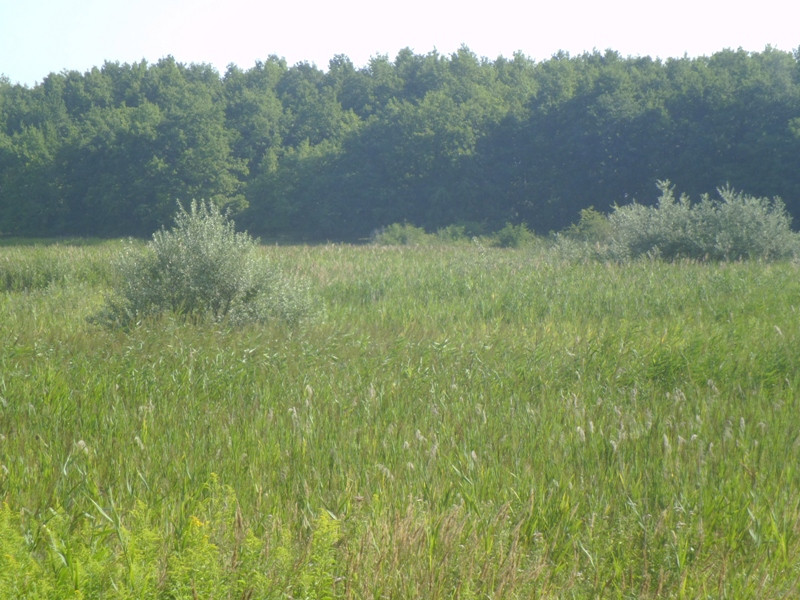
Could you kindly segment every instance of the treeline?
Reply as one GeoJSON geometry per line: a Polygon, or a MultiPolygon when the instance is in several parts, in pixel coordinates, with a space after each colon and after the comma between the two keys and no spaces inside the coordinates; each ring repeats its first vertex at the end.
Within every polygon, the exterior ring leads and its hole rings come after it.
{"type": "Polygon", "coordinates": [[[392,60],[382,55],[359,69],[345,56],[334,56],[326,71],[305,63],[290,66],[275,56],[247,70],[232,66],[222,76],[210,66],[178,63],[173,58],[130,64],[108,62],[90,71],[52,74],[32,88],[0,79],[0,235],[146,235],[170,221],[179,200],[206,199],[231,209],[239,226],[267,238],[357,240],[390,223],[407,222],[430,230],[457,223],[471,230],[495,230],[507,223],[524,223],[537,232],[564,229],[589,205],[603,212],[615,204],[656,199],[656,180],[674,180],[681,190],[695,196],[725,184],[762,196],[782,196],[790,213],[800,217],[800,55],[768,48],[759,53],[725,50],[708,57],[661,60],[624,57],[612,51],[571,56],[562,53],[540,63],[520,55],[489,61],[464,48],[451,55],[402,51],[392,60]]]}

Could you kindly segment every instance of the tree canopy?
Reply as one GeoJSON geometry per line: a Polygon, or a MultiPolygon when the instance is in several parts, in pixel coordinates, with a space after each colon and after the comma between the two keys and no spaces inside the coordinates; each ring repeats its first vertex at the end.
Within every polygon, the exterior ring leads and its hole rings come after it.
{"type": "Polygon", "coordinates": [[[377,228],[398,221],[432,229],[460,222],[490,229],[521,222],[537,232],[563,229],[590,205],[602,211],[635,199],[653,199],[657,180],[671,179],[692,196],[727,184],[759,196],[782,196],[791,215],[800,217],[800,52],[723,50],[708,57],[657,60],[646,57],[624,57],[610,50],[573,56],[561,53],[539,63],[519,54],[490,61],[464,47],[450,55],[401,51],[393,60],[379,55],[359,69],[345,56],[335,56],[325,70],[304,62],[293,66],[274,56],[245,70],[232,65],[223,75],[206,65],[182,64],[168,56],[154,64],[108,62],[90,71],[53,73],[34,87],[15,85],[0,77],[0,235],[146,235],[169,222],[178,201],[206,200],[231,211],[239,225],[258,235],[294,239],[361,239],[377,228]]]}

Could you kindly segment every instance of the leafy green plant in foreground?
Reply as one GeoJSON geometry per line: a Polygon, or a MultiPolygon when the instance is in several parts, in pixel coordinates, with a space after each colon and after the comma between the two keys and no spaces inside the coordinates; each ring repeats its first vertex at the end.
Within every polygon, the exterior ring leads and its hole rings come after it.
{"type": "Polygon", "coordinates": [[[126,325],[156,314],[171,313],[193,321],[263,322],[276,318],[293,323],[309,315],[312,305],[307,286],[303,282],[293,280],[274,267],[259,253],[257,244],[248,234],[235,232],[234,224],[214,204],[193,202],[188,211],[179,206],[174,229],[158,231],[143,251],[131,244],[126,247],[117,259],[114,293],[107,298],[106,306],[98,319],[106,323],[126,325]]]}

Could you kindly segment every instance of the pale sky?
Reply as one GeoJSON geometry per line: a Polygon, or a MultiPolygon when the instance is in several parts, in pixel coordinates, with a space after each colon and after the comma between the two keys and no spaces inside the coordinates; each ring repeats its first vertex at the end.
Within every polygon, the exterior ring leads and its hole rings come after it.
{"type": "Polygon", "coordinates": [[[387,3],[370,0],[105,0],[0,0],[0,73],[16,83],[32,86],[50,73],[71,70],[84,72],[108,60],[130,63],[144,59],[152,63],[169,54],[184,63],[210,63],[222,74],[231,62],[246,70],[273,54],[285,58],[290,65],[306,60],[325,70],[334,54],[345,54],[360,68],[373,56],[387,54],[392,61],[399,50],[407,46],[420,55],[435,50],[446,55],[465,45],[482,58],[511,57],[517,50],[536,60],[545,60],[561,49],[575,55],[585,51],[613,49],[625,56],[675,57],[708,55],[725,48],[761,51],[768,45],[790,52],[800,47],[800,0],[661,0],[537,0],[528,2],[507,0],[393,0],[387,3]]]}

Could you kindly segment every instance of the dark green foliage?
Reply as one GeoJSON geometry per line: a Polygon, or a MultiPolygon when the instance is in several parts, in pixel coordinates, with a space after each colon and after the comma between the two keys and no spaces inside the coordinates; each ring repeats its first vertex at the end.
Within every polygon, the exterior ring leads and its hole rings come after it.
{"type": "Polygon", "coordinates": [[[797,55],[768,48],[759,53],[725,50],[708,57],[659,60],[595,52],[572,57],[562,52],[539,64],[521,55],[489,61],[464,48],[452,54],[400,52],[393,60],[381,55],[359,68],[343,55],[332,58],[327,72],[305,62],[291,67],[274,56],[246,71],[232,66],[222,77],[207,65],[183,65],[168,57],[156,63],[107,63],[88,72],[52,74],[31,89],[0,80],[0,234],[35,235],[91,234],[97,236],[146,235],[168,223],[176,200],[207,198],[228,206],[241,227],[276,239],[362,240],[387,223],[411,222],[432,232],[455,223],[475,222],[497,232],[506,222],[522,223],[539,234],[565,229],[589,205],[601,212],[648,195],[655,180],[675,179],[693,196],[725,183],[761,196],[785,198],[787,213],[800,217],[800,124],[800,71],[797,55]]]}
{"type": "Polygon", "coordinates": [[[197,64],[187,67],[168,58],[148,67],[145,63],[121,66],[109,63],[84,75],[73,72],[48,76],[42,85],[32,89],[0,87],[0,95],[18,96],[27,101],[13,108],[0,101],[0,124],[11,138],[11,149],[0,172],[0,233],[35,235],[91,234],[104,236],[125,234],[146,235],[169,221],[176,200],[204,197],[242,207],[243,199],[238,192],[247,167],[230,153],[231,130],[226,129],[222,83],[215,72],[197,64]]]}

